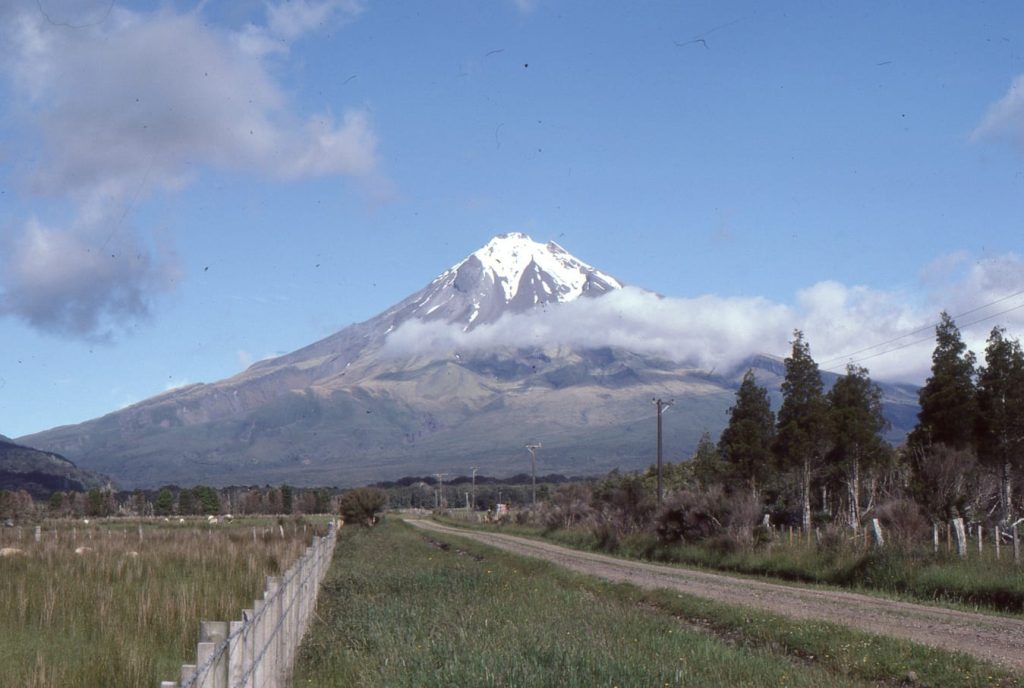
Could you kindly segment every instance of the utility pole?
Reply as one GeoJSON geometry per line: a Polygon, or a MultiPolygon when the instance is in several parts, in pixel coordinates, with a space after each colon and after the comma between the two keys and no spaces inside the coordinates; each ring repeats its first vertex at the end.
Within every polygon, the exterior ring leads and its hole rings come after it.
{"type": "Polygon", "coordinates": [[[436,508],[440,510],[441,506],[443,493],[443,477],[449,474],[445,473],[436,473],[437,481],[436,504],[436,508]]]}
{"type": "Polygon", "coordinates": [[[526,445],[526,448],[531,454],[532,484],[532,503],[535,508],[536,504],[536,450],[542,447],[542,443],[538,442],[538,443],[526,445]]]}
{"type": "Polygon", "coordinates": [[[478,469],[477,465],[470,468],[472,472],[471,495],[471,510],[475,510],[475,479],[478,469]]]}
{"type": "Polygon", "coordinates": [[[663,469],[662,450],[662,415],[663,409],[672,405],[672,400],[664,401],[659,398],[652,400],[657,408],[657,500],[659,507],[663,502],[663,482],[662,473],[663,469]]]}

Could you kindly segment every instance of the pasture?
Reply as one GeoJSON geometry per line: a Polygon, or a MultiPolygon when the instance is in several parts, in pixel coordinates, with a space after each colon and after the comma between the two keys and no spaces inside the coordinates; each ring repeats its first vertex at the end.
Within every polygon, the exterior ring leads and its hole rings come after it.
{"type": "Polygon", "coordinates": [[[971,687],[1019,685],[1017,679],[982,662],[905,642],[877,637],[822,622],[802,622],[667,591],[643,591],[628,585],[605,583],[559,569],[549,563],[521,557],[447,535],[419,533],[391,519],[374,529],[345,528],[339,535],[334,563],[325,580],[315,620],[303,644],[295,670],[295,686],[559,686],[835,686],[900,685],[914,671],[923,684],[971,687]]]}
{"type": "Polygon", "coordinates": [[[0,558],[0,626],[5,630],[0,637],[0,686],[36,686],[133,688],[158,685],[159,679],[178,674],[182,663],[194,657],[199,621],[234,619],[263,589],[266,576],[280,574],[303,552],[313,535],[326,532],[326,523],[251,519],[213,525],[201,518],[179,521],[118,519],[87,524],[80,520],[43,523],[38,544],[32,527],[5,530],[0,546],[22,550],[0,558]]]}

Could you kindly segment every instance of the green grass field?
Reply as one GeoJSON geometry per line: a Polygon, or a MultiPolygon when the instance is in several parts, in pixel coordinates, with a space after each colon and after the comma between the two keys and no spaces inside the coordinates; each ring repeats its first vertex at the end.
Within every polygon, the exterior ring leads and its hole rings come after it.
{"type": "Polygon", "coordinates": [[[112,521],[86,526],[79,522],[58,524],[56,536],[50,523],[38,545],[28,537],[19,542],[5,541],[3,546],[23,548],[24,554],[0,558],[0,687],[140,688],[178,677],[181,664],[194,661],[200,620],[233,620],[262,593],[266,576],[283,572],[303,551],[314,530],[288,524],[283,539],[276,525],[260,524],[254,543],[251,522],[211,527],[196,519],[184,526],[153,522],[147,523],[140,543],[136,522],[112,521]],[[91,551],[76,555],[76,547],[88,547],[91,551]]]}
{"type": "Polygon", "coordinates": [[[882,639],[824,623],[802,623],[663,591],[645,592],[628,585],[613,585],[569,573],[543,562],[522,558],[455,538],[421,533],[392,519],[376,529],[343,528],[319,602],[318,617],[303,644],[295,676],[295,686],[666,686],[828,686],[897,685],[912,669],[926,685],[963,686],[1018,685],[1013,677],[988,665],[908,643],[882,639]]]}

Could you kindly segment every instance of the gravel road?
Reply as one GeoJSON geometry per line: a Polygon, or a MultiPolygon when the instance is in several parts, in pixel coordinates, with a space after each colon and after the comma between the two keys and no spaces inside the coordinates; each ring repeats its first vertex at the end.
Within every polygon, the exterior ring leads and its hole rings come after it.
{"type": "Polygon", "coordinates": [[[877,598],[854,593],[802,588],[677,567],[625,560],[599,554],[570,549],[550,543],[504,534],[465,530],[441,525],[428,520],[408,519],[407,523],[422,529],[461,537],[522,555],[543,559],[577,572],[617,582],[625,582],[646,588],[667,588],[731,604],[750,606],[794,618],[833,622],[872,633],[901,638],[951,651],[959,651],[1019,671],[1024,670],[1024,619],[965,612],[877,598]]]}

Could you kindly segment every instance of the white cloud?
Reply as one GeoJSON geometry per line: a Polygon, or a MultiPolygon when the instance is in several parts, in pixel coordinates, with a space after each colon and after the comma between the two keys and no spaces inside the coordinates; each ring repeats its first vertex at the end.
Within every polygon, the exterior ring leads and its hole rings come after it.
{"type": "Polygon", "coordinates": [[[523,14],[528,14],[534,11],[538,3],[538,0],[513,0],[513,3],[518,11],[523,14]]]}
{"type": "Polygon", "coordinates": [[[127,325],[149,316],[152,297],[170,289],[178,278],[177,260],[172,250],[159,246],[152,248],[145,246],[130,232],[118,232],[113,228],[114,222],[79,224],[69,229],[47,227],[32,217],[14,240],[3,243],[0,253],[0,268],[4,289],[0,294],[0,312],[16,316],[40,330],[97,340],[110,339],[114,324],[127,325]],[[109,228],[110,232],[104,238],[103,231],[109,228]]]}
{"type": "Polygon", "coordinates": [[[0,276],[0,312],[22,317],[37,328],[63,334],[96,335],[99,324],[146,314],[149,298],[169,283],[157,276],[169,257],[148,251],[146,241],[121,220],[156,189],[174,191],[190,183],[207,167],[253,172],[285,181],[343,174],[371,186],[383,184],[377,157],[377,139],[367,113],[359,109],[343,110],[338,121],[329,113],[303,117],[295,112],[276,75],[274,60],[286,58],[287,48],[271,49],[329,22],[351,21],[362,8],[353,0],[293,1],[267,5],[267,25],[232,31],[207,23],[198,11],[178,13],[168,8],[147,14],[116,6],[100,21],[71,30],[54,23],[28,2],[22,10],[0,10],[0,66],[9,83],[3,112],[19,131],[21,169],[14,169],[31,204],[45,198],[63,200],[67,211],[63,227],[41,227],[32,220],[23,222],[12,242],[18,249],[6,256],[6,270],[0,276]],[[123,265],[116,270],[99,259],[111,224],[127,250],[135,251],[149,268],[123,265]],[[38,273],[40,237],[49,245],[65,244],[78,259],[53,257],[49,268],[71,269],[72,277],[38,273]],[[60,290],[86,280],[90,273],[107,288],[105,299],[95,290],[86,298],[60,290]],[[44,286],[49,299],[34,298],[26,285],[44,286]],[[56,310],[45,314],[47,303],[56,310]]]}
{"type": "Polygon", "coordinates": [[[267,18],[268,30],[273,34],[287,40],[293,40],[303,34],[323,25],[339,16],[348,22],[364,11],[363,3],[355,0],[324,0],[320,2],[310,2],[306,0],[290,0],[279,4],[267,6],[267,18]]]}
{"type": "Polygon", "coordinates": [[[972,140],[997,139],[1009,140],[1013,144],[1024,150],[1024,74],[1014,78],[1006,94],[999,100],[990,106],[982,121],[971,134],[972,140]]]}
{"type": "MultiPolygon", "coordinates": [[[[802,329],[821,368],[842,372],[849,360],[865,366],[879,379],[920,382],[928,375],[934,343],[932,326],[941,308],[913,303],[905,293],[883,291],[826,281],[797,292],[792,306],[759,298],[730,298],[708,295],[692,298],[666,298],[632,287],[597,298],[580,300],[543,310],[508,316],[465,333],[460,327],[437,322],[414,321],[399,327],[387,340],[386,351],[393,355],[406,355],[424,351],[469,351],[499,346],[512,347],[551,346],[584,347],[614,346],[684,362],[705,369],[729,370],[756,352],[787,356],[793,329],[802,329]]],[[[1024,262],[1013,254],[975,263],[963,278],[946,284],[931,296],[954,315],[1024,290],[1024,262]]],[[[962,316],[964,339],[979,353],[993,324],[1006,325],[1012,337],[1024,335],[1024,294],[962,316]],[[1017,305],[1015,311],[1000,312],[1017,305]]]]}

